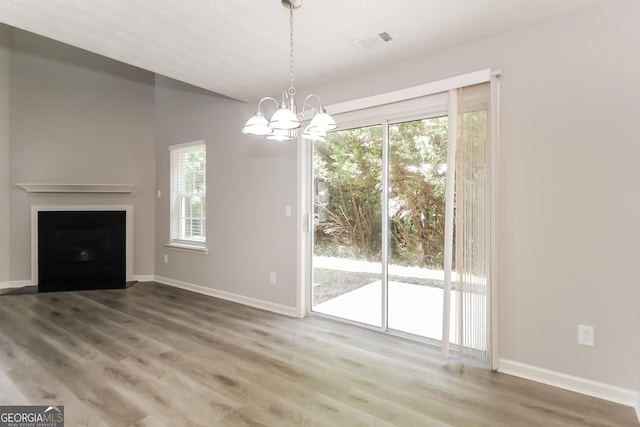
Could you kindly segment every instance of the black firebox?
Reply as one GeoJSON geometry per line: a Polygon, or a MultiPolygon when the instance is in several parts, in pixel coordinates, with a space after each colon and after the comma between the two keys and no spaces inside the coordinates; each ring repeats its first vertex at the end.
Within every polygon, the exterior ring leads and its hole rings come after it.
{"type": "Polygon", "coordinates": [[[38,286],[39,292],[79,290],[126,288],[126,211],[39,211],[38,216],[38,286]]]}

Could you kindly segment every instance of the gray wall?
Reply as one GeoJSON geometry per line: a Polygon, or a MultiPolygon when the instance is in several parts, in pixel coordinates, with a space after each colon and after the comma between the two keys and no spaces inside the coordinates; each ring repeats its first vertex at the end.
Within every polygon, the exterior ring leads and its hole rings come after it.
{"type": "Polygon", "coordinates": [[[170,79],[158,76],[156,82],[157,185],[164,196],[156,202],[156,275],[163,277],[289,307],[295,307],[296,283],[296,144],[271,142],[242,134],[240,130],[247,118],[256,113],[253,106],[213,94],[170,79]],[[201,139],[207,141],[207,236],[209,253],[205,255],[172,250],[164,247],[169,239],[169,146],[201,139]],[[277,285],[269,284],[270,271],[277,272],[277,285]],[[292,206],[292,217],[285,217],[285,205],[292,206]],[[163,255],[168,254],[169,264],[164,264],[163,255]]]}
{"type": "Polygon", "coordinates": [[[10,228],[9,209],[10,168],[9,155],[9,98],[10,86],[9,82],[10,52],[9,48],[10,44],[10,33],[8,27],[0,24],[0,284],[9,281],[9,232],[10,228]]]}
{"type": "Polygon", "coordinates": [[[640,290],[636,268],[640,259],[640,195],[638,191],[640,148],[637,125],[640,115],[640,56],[638,50],[640,39],[640,1],[614,1],[596,10],[543,25],[417,57],[409,62],[399,63],[319,87],[299,89],[299,93],[318,92],[326,104],[394,90],[486,68],[502,69],[498,224],[499,248],[500,351],[502,358],[629,389],[639,390],[640,327],[638,322],[640,290]],[[595,325],[596,346],[592,348],[577,345],[577,324],[595,325]]]}
{"type": "Polygon", "coordinates": [[[134,275],[152,275],[154,246],[154,158],[155,154],[153,122],[154,94],[154,74],[20,30],[12,30],[11,54],[10,141],[10,197],[11,207],[10,260],[11,264],[10,281],[30,280],[30,205],[38,204],[134,204],[134,275]],[[36,183],[132,184],[138,187],[135,193],[123,195],[101,194],[41,194],[27,193],[13,184],[36,183]]]}
{"type": "MultiPolygon", "coordinates": [[[[640,229],[635,221],[640,215],[640,199],[636,187],[640,179],[640,152],[635,125],[640,115],[639,57],[637,53],[639,1],[619,0],[597,10],[536,27],[433,53],[416,53],[415,59],[314,88],[299,88],[299,93],[318,92],[327,104],[416,85],[488,67],[502,70],[499,232],[500,351],[503,358],[629,389],[640,389],[640,290],[633,267],[639,258],[640,229]],[[596,326],[596,347],[577,346],[577,323],[596,326]]],[[[7,232],[6,195],[10,191],[10,280],[29,280],[29,206],[33,203],[134,203],[136,211],[135,274],[151,274],[292,307],[296,296],[296,144],[272,143],[242,135],[238,130],[254,108],[158,76],[154,101],[153,77],[148,73],[15,30],[11,55],[10,146],[11,175],[6,176],[6,96],[0,96],[0,163],[0,234],[7,232]],[[205,138],[208,149],[208,255],[170,251],[162,245],[168,240],[168,145],[205,138]],[[36,182],[132,183],[140,188],[133,196],[34,196],[12,187],[17,182],[36,182]],[[270,270],[278,273],[278,285],[267,283],[270,270]],[[284,217],[285,204],[293,206],[293,217],[284,217]],[[155,186],[162,191],[163,197],[155,200],[155,186]],[[169,254],[169,264],[163,264],[163,254],[169,254]]],[[[6,36],[0,31],[0,95],[7,84],[6,36]]],[[[8,263],[0,243],[0,283],[8,263]]]]}

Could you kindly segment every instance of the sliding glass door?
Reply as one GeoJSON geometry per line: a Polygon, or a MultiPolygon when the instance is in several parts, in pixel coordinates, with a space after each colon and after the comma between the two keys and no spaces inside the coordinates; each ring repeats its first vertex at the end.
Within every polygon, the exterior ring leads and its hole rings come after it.
{"type": "Polygon", "coordinates": [[[486,364],[489,336],[490,312],[487,305],[490,297],[491,161],[489,122],[489,84],[483,84],[449,91],[410,101],[405,105],[391,105],[341,116],[343,130],[329,134],[325,140],[313,142],[313,197],[310,307],[312,311],[360,323],[386,331],[410,335],[441,346],[445,355],[454,354],[486,364]]]}
{"type": "Polygon", "coordinates": [[[389,180],[388,213],[389,236],[388,247],[388,328],[440,341],[442,337],[444,262],[445,191],[447,164],[448,120],[446,116],[409,121],[389,125],[389,180]]]}
{"type": "Polygon", "coordinates": [[[315,142],[313,155],[314,175],[314,220],[315,230],[313,266],[312,307],[314,311],[378,327],[382,327],[382,229],[381,192],[382,162],[382,126],[376,125],[335,132],[325,140],[315,142]]]}

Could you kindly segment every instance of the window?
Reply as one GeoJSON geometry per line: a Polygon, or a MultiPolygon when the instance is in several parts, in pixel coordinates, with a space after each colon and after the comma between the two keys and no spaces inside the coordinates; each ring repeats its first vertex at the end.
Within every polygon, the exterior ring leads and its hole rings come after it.
{"type": "Polygon", "coordinates": [[[170,172],[171,190],[170,245],[199,246],[204,247],[206,240],[206,146],[205,141],[195,141],[188,143],[170,146],[170,172]]]}

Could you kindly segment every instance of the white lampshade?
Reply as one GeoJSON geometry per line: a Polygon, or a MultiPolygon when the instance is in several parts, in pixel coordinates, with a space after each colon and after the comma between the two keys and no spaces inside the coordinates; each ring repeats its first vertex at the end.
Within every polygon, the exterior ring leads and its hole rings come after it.
{"type": "Polygon", "coordinates": [[[259,111],[248,120],[242,130],[243,133],[248,134],[262,136],[268,135],[272,133],[273,129],[269,125],[269,123],[265,116],[259,111]]]}
{"type": "Polygon", "coordinates": [[[309,125],[307,127],[302,134],[303,139],[304,138],[309,139],[316,141],[321,141],[325,139],[327,135],[325,131],[319,130],[310,130],[310,129],[309,125]]]}
{"type": "Polygon", "coordinates": [[[274,129],[272,134],[268,135],[266,138],[270,140],[281,141],[289,141],[294,139],[295,131],[291,130],[288,130],[274,129]]]}
{"type": "Polygon", "coordinates": [[[291,110],[283,106],[274,113],[268,125],[275,130],[288,130],[300,128],[301,124],[295,113],[291,110]]]}
{"type": "Polygon", "coordinates": [[[338,127],[334,119],[324,110],[322,111],[316,114],[311,121],[307,129],[311,132],[315,133],[319,131],[326,132],[332,131],[338,127]]]}

